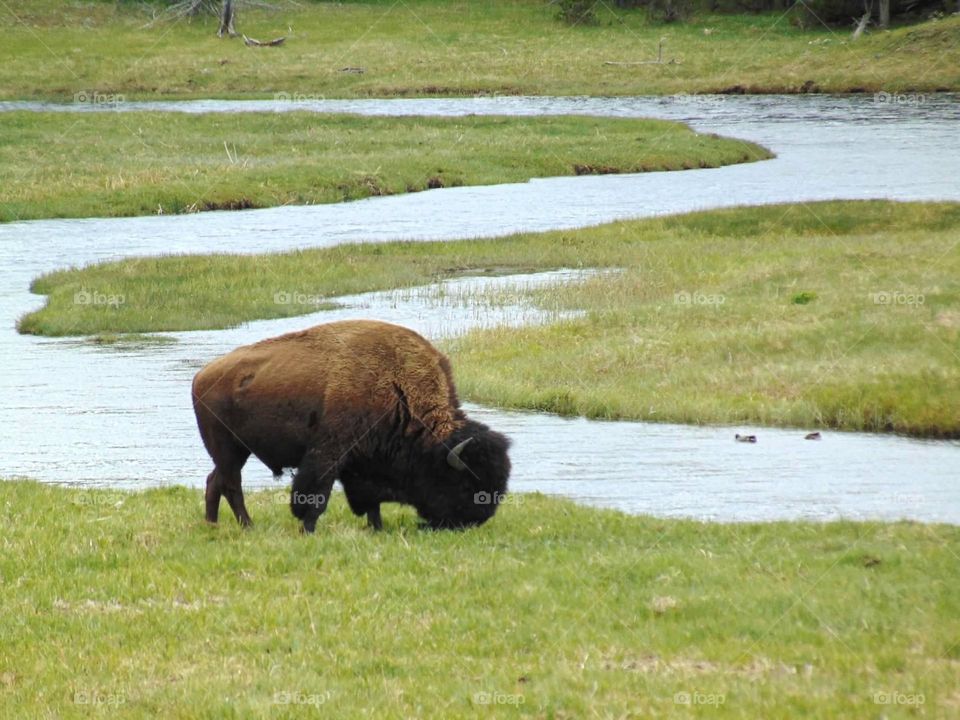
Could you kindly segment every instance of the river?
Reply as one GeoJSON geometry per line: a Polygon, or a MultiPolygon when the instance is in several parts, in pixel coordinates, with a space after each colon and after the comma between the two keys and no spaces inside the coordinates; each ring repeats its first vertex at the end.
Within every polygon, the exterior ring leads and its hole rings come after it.
{"type": "MultiPolygon", "coordinates": [[[[135,218],[32,221],[0,225],[0,398],[0,476],[27,476],[58,483],[133,488],[176,483],[201,487],[210,464],[197,436],[190,405],[189,380],[199,366],[235,345],[328,319],[374,317],[406,324],[436,340],[484,322],[542,322],[554,319],[520,303],[490,308],[475,291],[491,283],[507,288],[545,282],[577,282],[576,271],[510,278],[447,281],[444,287],[342,298],[339,310],[279,321],[259,321],[226,331],[172,333],[179,343],[106,346],[75,340],[19,336],[13,327],[17,316],[43,303],[27,289],[32,278],[45,271],[112,258],[175,252],[258,252],[386,240],[460,238],[584,226],[615,220],[738,205],[848,198],[960,201],[960,151],[956,143],[960,106],[954,94],[884,100],[868,96],[680,96],[669,98],[493,98],[327,101],[214,101],[122,103],[115,106],[0,103],[0,110],[241,112],[294,110],[378,114],[576,114],[674,119],[699,130],[761,143],[778,154],[774,160],[723,168],[664,173],[535,179],[527,183],[454,188],[332,205],[135,218]]],[[[960,444],[855,433],[825,433],[821,442],[804,441],[802,431],[751,427],[723,428],[593,421],[469,406],[469,412],[515,439],[513,490],[554,493],[629,512],[724,521],[845,518],[907,519],[960,523],[960,444]],[[734,431],[758,433],[757,445],[734,443],[734,431]]],[[[274,486],[269,472],[252,459],[245,472],[246,488],[274,486]]]]}

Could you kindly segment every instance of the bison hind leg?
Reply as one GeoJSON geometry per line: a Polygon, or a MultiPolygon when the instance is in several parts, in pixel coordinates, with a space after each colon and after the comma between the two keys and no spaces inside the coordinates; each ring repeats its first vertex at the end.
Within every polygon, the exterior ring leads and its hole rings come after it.
{"type": "Polygon", "coordinates": [[[217,524],[218,520],[220,502],[222,494],[218,474],[216,468],[207,475],[205,498],[205,518],[208,523],[213,524],[217,524]]]}
{"type": "Polygon", "coordinates": [[[235,464],[217,465],[207,478],[205,496],[205,518],[208,523],[217,524],[218,520],[220,501],[222,497],[226,498],[238,522],[245,527],[252,526],[252,521],[245,506],[241,483],[242,462],[239,468],[235,464]]]}
{"type": "Polygon", "coordinates": [[[241,468],[231,468],[230,470],[221,474],[222,481],[221,486],[221,492],[226,498],[238,522],[245,527],[251,527],[252,521],[245,505],[244,497],[241,484],[241,468]]]}

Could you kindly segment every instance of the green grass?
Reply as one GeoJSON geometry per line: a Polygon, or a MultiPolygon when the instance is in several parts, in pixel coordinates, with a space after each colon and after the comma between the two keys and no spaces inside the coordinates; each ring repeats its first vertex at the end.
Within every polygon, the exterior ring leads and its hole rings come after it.
{"type": "Polygon", "coordinates": [[[102,346],[115,346],[122,349],[128,349],[134,347],[144,347],[168,345],[178,342],[177,338],[163,335],[131,333],[127,334],[103,333],[83,339],[87,344],[102,346]]]}
{"type": "Polygon", "coordinates": [[[683,124],[657,120],[611,119],[579,116],[516,118],[490,116],[389,118],[303,113],[188,116],[180,113],[76,114],[17,112],[0,114],[0,164],[8,181],[0,185],[0,221],[56,217],[122,216],[332,202],[448,186],[522,182],[534,177],[712,167],[772,157],[768,151],[751,143],[695,133],[683,124]]]}
{"type": "Polygon", "coordinates": [[[478,402],[602,418],[694,423],[742,423],[899,432],[924,436],[960,438],[960,205],[872,201],[741,208],[610,224],[591,228],[468,241],[349,246],[266,255],[206,255],[136,258],[55,272],[35,280],[32,290],[49,296],[45,307],[20,319],[20,332],[59,335],[225,328],[250,319],[282,317],[312,312],[314,305],[277,302],[277,293],[298,293],[319,298],[421,284],[460,274],[523,272],[568,267],[622,268],[579,285],[534,291],[531,299],[552,310],[585,310],[585,317],[542,327],[487,330],[447,343],[462,396],[478,402]],[[77,304],[74,299],[82,292],[122,296],[123,304],[77,304]]]}
{"type": "Polygon", "coordinates": [[[736,718],[956,716],[960,597],[956,592],[960,529],[943,525],[859,523],[714,524],[627,516],[532,494],[514,495],[487,526],[463,533],[418,531],[411,509],[387,507],[384,532],[372,533],[335,497],[314,536],[300,536],[281,489],[247,495],[256,526],[248,532],[227,521],[215,529],[202,523],[202,493],[178,487],[134,493],[70,489],[22,481],[1,482],[0,714],[6,717],[86,717],[118,711],[122,717],[208,718],[305,716],[403,718],[539,717],[546,718],[690,717],[693,712],[736,718]],[[921,706],[876,704],[877,692],[924,700],[921,706]],[[676,703],[681,692],[701,703],[724,700],[719,707],[676,703]],[[484,692],[503,703],[483,705],[484,692]],[[315,705],[281,704],[288,698],[315,705]]]}
{"type": "Polygon", "coordinates": [[[798,30],[785,15],[698,15],[687,24],[651,25],[642,11],[610,11],[600,4],[600,24],[590,27],[569,27],[555,20],[556,8],[542,0],[416,0],[368,2],[305,2],[274,12],[241,10],[238,30],[255,38],[289,37],[282,48],[246,48],[240,39],[217,40],[215,20],[146,25],[151,16],[149,4],[48,0],[9,0],[0,6],[5,41],[0,52],[0,97],[71,100],[79,93],[123,94],[127,99],[166,97],[273,97],[277,92],[332,97],[419,95],[471,95],[477,93],[557,95],[623,95],[716,92],[736,87],[751,92],[795,92],[812,89],[826,92],[960,89],[960,18],[950,18],[868,35],[851,43],[849,28],[798,30]],[[607,65],[606,61],[635,63],[655,59],[660,38],[665,38],[663,58],[674,63],[623,66],[607,65]],[[341,72],[344,67],[364,67],[364,74],[341,72]]]}

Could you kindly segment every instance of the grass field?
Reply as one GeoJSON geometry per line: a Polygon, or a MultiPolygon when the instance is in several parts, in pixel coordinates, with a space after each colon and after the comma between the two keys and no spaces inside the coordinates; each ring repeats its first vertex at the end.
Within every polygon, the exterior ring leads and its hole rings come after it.
{"type": "Polygon", "coordinates": [[[718,716],[736,718],[954,717],[960,709],[956,680],[960,653],[960,597],[956,592],[960,529],[942,525],[859,523],[708,524],[622,515],[531,494],[511,496],[491,523],[466,533],[419,531],[411,510],[387,507],[384,532],[373,533],[335,496],[314,537],[299,535],[283,489],[246,495],[256,524],[249,532],[225,521],[218,529],[203,524],[201,491],[174,488],[134,493],[69,489],[21,481],[1,481],[0,714],[4,717],[300,717],[305,716],[403,718],[498,717],[589,718],[718,716]]]}
{"type": "Polygon", "coordinates": [[[576,116],[525,118],[483,116],[394,118],[302,113],[193,116],[176,113],[133,113],[74,116],[57,113],[0,112],[0,164],[8,181],[0,185],[0,221],[58,217],[123,216],[332,202],[451,186],[522,182],[535,177],[712,167],[769,158],[772,154],[755,144],[696,133],[683,124],[654,120],[612,119],[576,116]]]}
{"type": "Polygon", "coordinates": [[[284,47],[248,48],[240,39],[218,40],[214,19],[147,25],[157,7],[149,4],[47,0],[9,0],[0,5],[0,20],[5,30],[0,56],[0,98],[36,98],[88,102],[157,97],[273,97],[278,93],[333,97],[501,94],[574,95],[631,95],[736,91],[759,92],[902,92],[960,88],[960,17],[872,33],[852,43],[849,29],[796,28],[787,15],[698,15],[689,22],[669,25],[651,24],[642,11],[612,11],[613,3],[598,3],[599,25],[570,27],[555,20],[556,8],[541,0],[420,0],[286,4],[281,11],[241,10],[237,30],[258,39],[288,36],[284,47]],[[636,63],[657,59],[660,38],[664,38],[662,64],[610,65],[605,62],[636,63]]]}
{"type": "Polygon", "coordinates": [[[462,395],[477,402],[601,418],[702,423],[746,423],[896,432],[935,437],[960,437],[960,204],[905,204],[874,201],[741,208],[610,224],[592,228],[468,241],[349,246],[269,255],[205,255],[138,258],[55,272],[34,281],[32,291],[48,295],[46,307],[21,319],[19,331],[53,336],[223,328],[251,319],[289,316],[316,311],[316,305],[277,301],[280,291],[322,298],[413,285],[462,274],[523,272],[568,267],[621,268],[578,285],[534,291],[533,299],[551,310],[585,310],[585,317],[548,326],[478,332],[447,343],[462,395]]]}

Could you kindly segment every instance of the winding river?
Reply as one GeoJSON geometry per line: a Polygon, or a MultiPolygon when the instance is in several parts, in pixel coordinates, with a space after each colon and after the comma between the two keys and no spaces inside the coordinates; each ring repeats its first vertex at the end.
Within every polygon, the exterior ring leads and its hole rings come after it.
{"type": "MultiPolygon", "coordinates": [[[[455,238],[584,226],[613,220],[735,205],[845,198],[960,200],[957,95],[936,95],[883,103],[871,97],[808,96],[628,98],[489,98],[438,100],[128,102],[117,106],[0,103],[0,110],[243,112],[296,110],[377,114],[581,114],[685,120],[696,129],[755,141],[778,153],[774,161],[683,172],[539,179],[523,184],[454,188],[333,205],[138,218],[35,221],[0,225],[0,398],[0,476],[28,476],[51,482],[130,488],[176,483],[201,487],[210,464],[198,439],[190,406],[189,385],[193,372],[212,357],[242,343],[328,319],[372,316],[409,325],[435,339],[483,324],[545,322],[557,318],[517,301],[490,306],[476,290],[493,285],[506,290],[534,284],[578,281],[578,271],[505,278],[457,279],[434,287],[340,298],[340,309],[288,320],[255,322],[226,331],[176,333],[177,343],[103,346],[76,339],[21,337],[14,329],[15,318],[43,302],[27,290],[32,277],[55,268],[132,255],[212,251],[257,252],[365,241],[455,238]]],[[[960,444],[853,433],[825,433],[821,443],[805,441],[801,431],[743,427],[727,428],[600,422],[469,406],[469,412],[515,438],[513,490],[539,490],[631,512],[727,521],[789,519],[878,518],[960,523],[960,444]],[[734,430],[759,434],[757,445],[733,443],[734,430]]],[[[253,460],[245,471],[246,488],[274,486],[269,472],[253,460]]]]}

